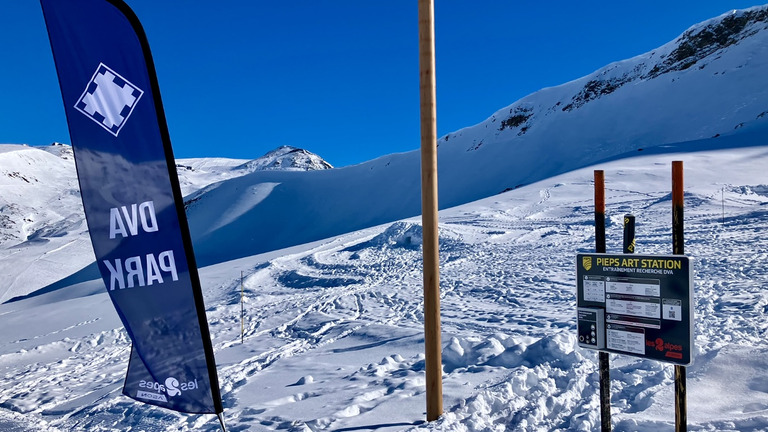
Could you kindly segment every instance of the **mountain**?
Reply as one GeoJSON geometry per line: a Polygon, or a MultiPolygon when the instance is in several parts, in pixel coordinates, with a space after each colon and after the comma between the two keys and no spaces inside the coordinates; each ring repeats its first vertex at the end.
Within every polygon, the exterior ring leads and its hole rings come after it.
{"type": "Polygon", "coordinates": [[[94,260],[81,203],[71,147],[56,144],[48,147],[37,148],[19,145],[0,145],[0,303],[17,294],[24,294],[40,287],[39,283],[51,283],[79,269],[94,260]]]}
{"type": "MultiPolygon", "coordinates": [[[[48,146],[34,147],[23,145],[0,144],[0,282],[0,302],[25,294],[57,281],[63,277],[79,271],[94,260],[84,216],[71,146],[59,143],[54,143],[48,146]]],[[[183,195],[191,194],[213,183],[234,178],[259,170],[301,170],[324,169],[331,166],[318,156],[305,150],[284,146],[251,161],[221,158],[177,159],[177,170],[183,195]]],[[[97,275],[94,268],[87,268],[86,277],[97,275]]]]}
{"type": "Polygon", "coordinates": [[[292,171],[306,171],[332,169],[334,167],[319,156],[306,150],[289,146],[281,146],[259,158],[245,163],[234,169],[250,172],[271,170],[292,171]]]}
{"type": "Polygon", "coordinates": [[[246,161],[234,159],[218,158],[180,159],[177,162],[177,172],[179,173],[182,192],[184,196],[201,189],[212,183],[229,179],[258,171],[306,171],[330,169],[334,167],[319,156],[306,150],[289,146],[281,146],[256,159],[246,161]]]}
{"type": "MultiPolygon", "coordinates": [[[[756,143],[764,140],[768,120],[768,38],[765,6],[731,12],[694,26],[673,41],[648,53],[609,65],[589,75],[559,86],[538,91],[500,110],[481,123],[446,135],[439,140],[439,207],[448,208],[508,190],[600,161],[673,144],[684,151],[688,142],[712,138],[709,147],[728,146],[727,136],[752,132],[756,143]]],[[[210,264],[315,240],[420,214],[419,152],[389,155],[353,167],[306,173],[258,172],[210,186],[199,194],[188,210],[199,262],[210,264]]]]}

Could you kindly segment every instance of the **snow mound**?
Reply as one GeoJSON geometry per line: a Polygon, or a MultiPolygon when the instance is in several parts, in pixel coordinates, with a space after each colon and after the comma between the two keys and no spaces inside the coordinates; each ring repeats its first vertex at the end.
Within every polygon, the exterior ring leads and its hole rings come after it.
{"type": "Polygon", "coordinates": [[[498,333],[488,337],[461,339],[453,337],[443,350],[442,355],[444,369],[447,374],[460,369],[473,370],[480,366],[493,366],[513,369],[522,366],[531,367],[543,363],[549,363],[565,369],[582,359],[575,350],[576,346],[575,335],[560,333],[552,337],[546,337],[534,342],[529,338],[513,337],[498,333]]]}
{"type": "MultiPolygon", "coordinates": [[[[354,252],[369,248],[379,249],[383,248],[394,249],[405,249],[415,251],[419,250],[423,244],[423,229],[420,223],[408,221],[399,221],[387,226],[386,229],[369,240],[346,248],[346,251],[354,252]]],[[[461,239],[461,235],[458,233],[445,227],[438,227],[438,235],[441,249],[450,249],[450,245],[461,239]]]]}
{"type": "Polygon", "coordinates": [[[416,249],[420,248],[423,243],[423,230],[420,224],[408,222],[396,222],[388,227],[385,231],[373,238],[368,244],[375,247],[384,246],[399,248],[416,249]]]}
{"type": "Polygon", "coordinates": [[[558,333],[533,341],[529,338],[513,337],[497,334],[482,340],[475,338],[463,340],[453,338],[443,351],[443,359],[446,372],[468,374],[479,373],[491,366],[507,368],[510,372],[505,379],[450,407],[439,421],[429,426],[431,430],[450,431],[504,431],[508,425],[515,425],[515,430],[593,430],[599,412],[594,385],[590,382],[595,371],[595,365],[578,351],[575,336],[568,333],[558,333]]]}

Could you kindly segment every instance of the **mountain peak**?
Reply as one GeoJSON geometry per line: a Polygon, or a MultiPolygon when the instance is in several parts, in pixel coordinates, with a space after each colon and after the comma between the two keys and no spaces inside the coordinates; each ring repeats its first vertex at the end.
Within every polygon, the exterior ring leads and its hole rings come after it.
{"type": "Polygon", "coordinates": [[[443,150],[488,152],[494,145],[511,143],[528,148],[544,142],[551,150],[568,151],[573,142],[593,142],[595,147],[592,151],[599,151],[606,157],[651,146],[723,136],[743,128],[761,127],[768,119],[768,108],[765,104],[768,62],[765,55],[768,38],[768,5],[739,10],[734,10],[692,26],[675,39],[649,52],[609,64],[592,73],[564,84],[537,91],[496,112],[487,120],[444,136],[440,141],[443,150]]]}
{"type": "Polygon", "coordinates": [[[317,155],[304,149],[283,145],[267,153],[263,156],[245,163],[234,168],[236,170],[245,170],[250,172],[268,170],[306,171],[331,169],[333,166],[317,155]]]}
{"type": "Polygon", "coordinates": [[[768,6],[763,6],[742,10],[735,10],[692,27],[685,32],[675,41],[676,47],[669,54],[664,61],[658,64],[650,71],[649,76],[654,77],[669,71],[682,70],[689,68],[702,59],[720,50],[735,44],[748,37],[752,36],[765,27],[768,17],[768,6]]]}
{"type": "Polygon", "coordinates": [[[627,84],[641,80],[652,80],[671,73],[684,71],[697,64],[700,69],[704,68],[713,60],[719,59],[723,50],[735,45],[765,29],[768,21],[768,5],[742,10],[735,10],[695,25],[687,30],[675,40],[652,52],[623,62],[619,62],[602,69],[592,77],[562,110],[570,111],[602,96],[610,94],[627,84]],[[622,63],[629,65],[635,60],[642,60],[636,64],[631,64],[632,69],[619,67],[622,63]]]}

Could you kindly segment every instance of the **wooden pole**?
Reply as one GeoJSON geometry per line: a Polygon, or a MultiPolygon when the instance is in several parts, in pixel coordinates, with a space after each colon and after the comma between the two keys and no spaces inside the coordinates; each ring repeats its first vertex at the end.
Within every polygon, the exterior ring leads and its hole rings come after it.
{"type": "MultiPolygon", "coordinates": [[[[605,219],[605,195],[604,170],[594,170],[595,217],[595,251],[598,253],[606,253],[605,219]]],[[[601,432],[611,432],[610,377],[610,370],[609,353],[601,351],[598,353],[599,367],[599,384],[601,411],[601,432]]]]}
{"type": "MultiPolygon", "coordinates": [[[[673,254],[684,255],[684,225],[683,221],[684,211],[684,194],[683,165],[683,161],[672,161],[672,192],[673,214],[673,254]]],[[[686,368],[683,366],[675,365],[675,428],[676,432],[682,432],[687,431],[687,401],[686,368]]]]}
{"type": "Polygon", "coordinates": [[[684,211],[684,192],[683,165],[683,161],[672,161],[672,192],[673,214],[673,254],[684,254],[684,225],[683,221],[684,211]]]}
{"type": "Polygon", "coordinates": [[[426,375],[427,421],[437,420],[443,412],[440,313],[438,225],[436,98],[434,23],[434,0],[418,0],[419,34],[421,155],[422,213],[423,238],[424,294],[425,359],[426,375]]]}
{"type": "Polygon", "coordinates": [[[595,251],[598,253],[606,253],[605,221],[605,195],[604,170],[594,170],[594,177],[595,225],[595,251]]]}

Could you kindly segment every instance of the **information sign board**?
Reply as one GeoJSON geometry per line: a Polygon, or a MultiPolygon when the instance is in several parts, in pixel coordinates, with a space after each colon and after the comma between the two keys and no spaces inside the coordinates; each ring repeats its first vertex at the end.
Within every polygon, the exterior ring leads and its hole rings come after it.
{"type": "Polygon", "coordinates": [[[692,361],[693,335],[693,299],[692,268],[688,257],[680,255],[664,255],[604,254],[577,254],[577,316],[579,345],[585,348],[596,349],[613,353],[637,356],[680,365],[689,365],[692,361]]]}

